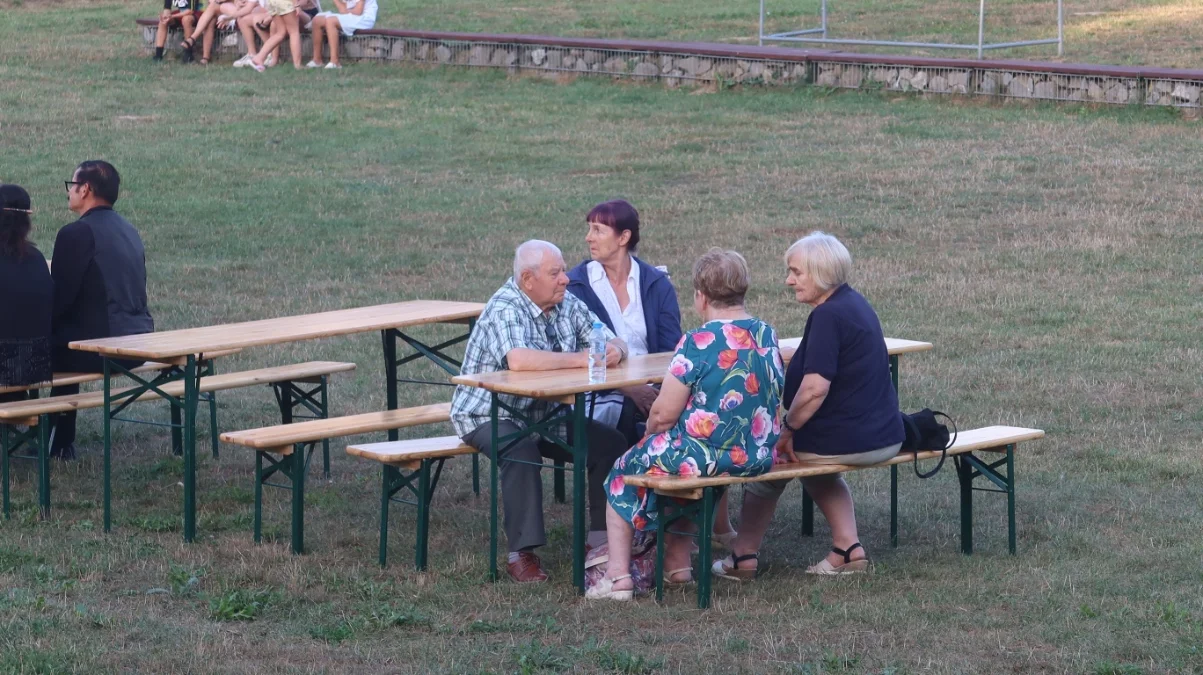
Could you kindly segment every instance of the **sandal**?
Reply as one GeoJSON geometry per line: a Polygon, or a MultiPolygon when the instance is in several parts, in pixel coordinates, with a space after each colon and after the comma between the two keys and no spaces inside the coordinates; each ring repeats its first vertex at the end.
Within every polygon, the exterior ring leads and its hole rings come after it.
{"type": "Polygon", "coordinates": [[[758,560],[758,553],[737,556],[733,553],[714,563],[711,569],[713,575],[723,578],[738,581],[747,581],[754,580],[758,574],[759,568],[752,569],[740,568],[739,563],[751,560],[758,560]]]}
{"type": "Polygon", "coordinates": [[[825,558],[818,563],[807,568],[806,573],[825,576],[836,576],[863,573],[867,571],[869,566],[868,557],[857,560],[851,560],[851,552],[859,548],[863,549],[861,542],[856,542],[845,551],[834,546],[831,551],[844,557],[844,563],[840,565],[833,565],[825,558]]]}
{"type": "Polygon", "coordinates": [[[629,601],[633,599],[634,595],[634,589],[627,589],[617,590],[613,588],[614,584],[619,581],[626,579],[630,579],[631,575],[627,574],[614,578],[604,576],[593,586],[586,590],[585,597],[591,600],[600,600],[598,599],[621,601],[629,601]]]}
{"type": "Polygon", "coordinates": [[[682,587],[693,584],[694,580],[691,574],[689,578],[684,580],[674,580],[673,577],[680,573],[692,573],[692,567],[686,567],[667,571],[664,575],[664,586],[669,588],[682,587]]]}
{"type": "Polygon", "coordinates": [[[193,49],[195,42],[194,38],[188,37],[180,45],[181,49],[179,59],[183,63],[188,63],[192,62],[194,58],[193,49]]]}

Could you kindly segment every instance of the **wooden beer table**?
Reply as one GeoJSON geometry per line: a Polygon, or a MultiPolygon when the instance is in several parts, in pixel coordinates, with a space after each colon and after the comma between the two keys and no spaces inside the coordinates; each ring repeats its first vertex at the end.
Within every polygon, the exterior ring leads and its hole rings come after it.
{"type": "MultiPolygon", "coordinates": [[[[484,304],[464,302],[415,300],[404,302],[221,325],[72,342],[70,348],[102,355],[104,366],[104,531],[111,530],[111,422],[126,406],[151,391],[182,412],[184,471],[184,541],[193,542],[196,530],[196,476],[195,425],[200,379],[213,373],[212,362],[207,356],[215,351],[272,345],[375,331],[381,331],[385,365],[387,408],[396,410],[398,381],[421,382],[398,377],[399,366],[426,357],[450,374],[457,374],[460,363],[442,350],[466,340],[484,304]],[[406,328],[439,323],[467,324],[468,332],[438,344],[429,346],[404,332],[406,328]],[[174,368],[150,374],[124,367],[121,360],[144,360],[173,364],[174,368]],[[121,374],[131,379],[136,386],[113,393],[112,378],[121,374]],[[166,383],[181,380],[184,384],[182,397],[171,396],[161,389],[166,383]],[[399,342],[406,344],[414,351],[398,359],[399,342]]],[[[389,440],[397,440],[397,431],[391,431],[389,440]]]]}
{"type": "MultiPolygon", "coordinates": [[[[542,371],[502,371],[452,377],[454,384],[485,389],[491,393],[490,419],[492,428],[491,447],[495,449],[494,456],[499,458],[515,442],[534,433],[572,453],[573,499],[573,583],[580,594],[584,592],[586,519],[585,459],[587,455],[586,416],[586,398],[589,393],[645,384],[659,384],[666,374],[674,352],[660,353],[631,357],[618,366],[608,369],[605,383],[590,383],[587,369],[582,368],[542,371]],[[500,394],[547,400],[560,403],[542,419],[532,419],[500,402],[500,394]],[[496,429],[501,408],[526,427],[514,434],[499,436],[496,429]],[[566,423],[572,426],[572,443],[558,432],[566,423]]],[[[498,580],[498,461],[490,461],[490,573],[493,580],[498,580]]],[[[899,354],[929,350],[933,346],[928,343],[886,338],[893,381],[897,387],[898,359],[899,354]]],[[[783,359],[787,362],[797,348],[801,338],[780,341],[783,359]]],[[[543,467],[543,463],[531,463],[543,467]]]]}

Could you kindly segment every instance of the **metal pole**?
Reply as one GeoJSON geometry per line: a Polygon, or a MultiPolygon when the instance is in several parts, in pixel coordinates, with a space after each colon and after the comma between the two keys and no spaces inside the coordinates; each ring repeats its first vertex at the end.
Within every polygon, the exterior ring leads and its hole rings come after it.
{"type": "Polygon", "coordinates": [[[196,416],[199,392],[199,381],[197,368],[196,355],[189,355],[186,362],[184,377],[184,529],[184,541],[190,543],[194,541],[196,532],[196,455],[195,438],[196,416]]]}
{"type": "Polygon", "coordinates": [[[49,435],[50,415],[42,415],[38,421],[39,447],[39,487],[40,517],[44,520],[49,519],[50,507],[50,440],[49,435]]]}
{"type": "Polygon", "coordinates": [[[255,501],[253,525],[253,539],[256,544],[260,543],[262,538],[262,523],[263,477],[263,468],[264,452],[256,452],[255,485],[255,493],[254,497],[255,501]]]}
{"type": "Polygon", "coordinates": [[[1008,547],[1010,555],[1015,555],[1017,550],[1016,515],[1015,511],[1016,499],[1016,488],[1014,460],[1015,445],[1011,444],[1006,447],[1007,473],[1007,480],[1008,488],[1007,492],[1008,522],[1008,547]]]}
{"type": "Polygon", "coordinates": [[[0,427],[0,468],[0,474],[2,474],[2,501],[3,515],[5,519],[10,518],[10,495],[9,491],[10,473],[9,463],[10,461],[9,452],[11,428],[10,425],[5,424],[0,427]]]}
{"type": "Polygon", "coordinates": [[[821,25],[823,38],[826,39],[827,37],[828,24],[827,19],[827,0],[822,0],[821,5],[821,25]]]}
{"type": "Polygon", "coordinates": [[[699,524],[700,528],[699,537],[699,554],[698,561],[699,573],[697,582],[698,604],[699,609],[706,609],[710,606],[712,573],[711,566],[711,534],[714,523],[714,509],[717,498],[716,492],[720,488],[708,487],[703,489],[703,494],[699,524]]]}
{"type": "Polygon", "coordinates": [[[306,448],[305,444],[294,444],[291,458],[292,498],[291,502],[292,518],[291,546],[293,554],[302,554],[304,550],[304,488],[307,471],[306,448]]]}
{"type": "MultiPolygon", "coordinates": [[[[396,338],[394,329],[384,329],[382,333],[383,348],[386,373],[386,388],[387,410],[394,410],[398,409],[396,338]]],[[[399,429],[391,429],[387,432],[388,440],[392,442],[399,440],[399,429]]]]}
{"type": "Polygon", "coordinates": [[[382,568],[387,566],[389,504],[391,496],[391,488],[394,477],[399,476],[399,470],[386,464],[382,469],[381,516],[379,547],[379,563],[382,568]]]}
{"type": "Polygon", "coordinates": [[[765,0],[760,0],[759,7],[759,25],[758,46],[763,46],[763,40],[765,33],[764,29],[765,7],[765,0]]]}
{"type": "Polygon", "coordinates": [[[1063,20],[1063,0],[1058,0],[1057,5],[1057,18],[1058,28],[1057,51],[1058,57],[1063,56],[1064,27],[1063,20]]]}
{"type": "Polygon", "coordinates": [[[985,0],[980,0],[979,9],[978,44],[977,42],[977,56],[979,59],[983,59],[984,27],[985,0]]]}
{"type": "Polygon", "coordinates": [[[499,575],[497,563],[498,535],[498,498],[499,488],[498,465],[501,460],[501,454],[498,439],[498,394],[491,392],[490,419],[490,446],[492,454],[490,465],[490,478],[491,482],[490,499],[490,538],[489,559],[490,579],[495,582],[499,580],[499,575]]]}
{"type": "Polygon", "coordinates": [[[427,567],[427,558],[430,488],[430,459],[421,461],[418,478],[417,504],[418,508],[416,530],[417,541],[415,548],[415,566],[418,571],[425,571],[427,567]]]}

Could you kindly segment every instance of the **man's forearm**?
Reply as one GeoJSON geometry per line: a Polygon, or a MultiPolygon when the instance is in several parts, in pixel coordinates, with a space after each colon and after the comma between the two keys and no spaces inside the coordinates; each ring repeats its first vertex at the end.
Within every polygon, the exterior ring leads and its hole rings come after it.
{"type": "Polygon", "coordinates": [[[522,371],[550,370],[586,367],[588,362],[586,352],[551,352],[542,350],[523,348],[514,348],[507,353],[506,358],[509,370],[522,371]]]}

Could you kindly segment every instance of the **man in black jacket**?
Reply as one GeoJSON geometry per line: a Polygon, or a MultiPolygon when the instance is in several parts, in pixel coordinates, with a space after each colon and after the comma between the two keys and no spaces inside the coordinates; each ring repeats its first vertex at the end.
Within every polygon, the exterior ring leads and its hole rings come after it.
{"type": "MultiPolygon", "coordinates": [[[[52,275],[55,283],[53,316],[52,359],[55,372],[102,372],[103,363],[100,355],[68,349],[71,341],[147,333],[154,330],[146,295],[145,251],[138,231],[111,208],[118,198],[120,178],[115,168],[105,161],[88,160],[80,164],[69,181],[65,181],[70,209],[80,216],[78,220],[63,227],[57,234],[52,259],[52,275]]],[[[64,459],[74,458],[75,412],[60,414],[56,421],[51,444],[52,455],[64,459]]],[[[53,389],[52,395],[78,394],[78,384],[53,389]]],[[[121,362],[127,367],[137,366],[140,362],[121,362]]]]}

